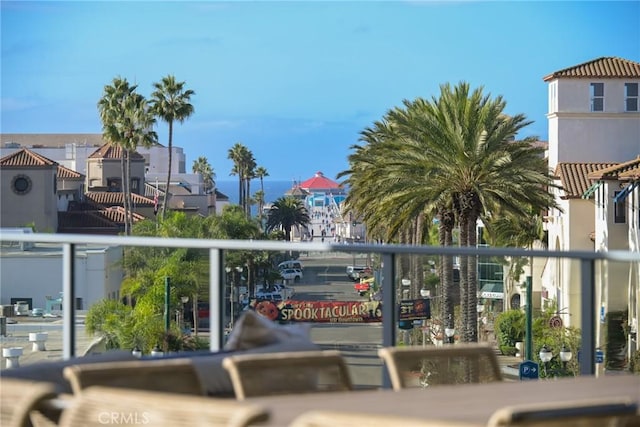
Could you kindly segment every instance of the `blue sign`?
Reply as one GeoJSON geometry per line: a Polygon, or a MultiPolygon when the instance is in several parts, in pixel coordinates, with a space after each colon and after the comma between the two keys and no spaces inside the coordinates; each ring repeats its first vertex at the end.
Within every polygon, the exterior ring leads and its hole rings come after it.
{"type": "Polygon", "coordinates": [[[519,366],[519,376],[520,380],[534,380],[539,378],[539,367],[538,363],[528,360],[523,362],[519,366]]]}
{"type": "Polygon", "coordinates": [[[604,352],[600,349],[596,349],[595,356],[595,362],[598,363],[603,363],[604,361],[604,352]]]}

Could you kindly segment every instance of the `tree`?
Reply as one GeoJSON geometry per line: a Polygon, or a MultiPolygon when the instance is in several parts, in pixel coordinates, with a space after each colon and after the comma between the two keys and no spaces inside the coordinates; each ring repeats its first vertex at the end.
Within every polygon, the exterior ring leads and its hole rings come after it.
{"type": "Polygon", "coordinates": [[[164,218],[166,210],[168,198],[170,197],[170,186],[172,162],[173,125],[175,120],[182,123],[194,113],[194,107],[190,102],[192,97],[195,93],[193,90],[185,89],[185,82],[176,82],[174,75],[168,75],[160,81],[153,84],[155,90],[152,94],[152,109],[153,113],[167,123],[169,128],[168,147],[168,168],[166,185],[161,213],[161,218],[164,218]]]}
{"type": "MultiPolygon", "coordinates": [[[[500,96],[493,100],[480,89],[471,92],[468,84],[462,82],[454,88],[442,84],[440,96],[429,101],[419,98],[413,101],[404,101],[404,107],[391,109],[383,119],[364,131],[361,139],[368,144],[354,147],[355,151],[349,158],[351,168],[338,176],[349,176],[350,193],[347,199],[349,208],[362,212],[366,226],[386,233],[387,239],[395,236],[421,215],[438,218],[441,229],[441,243],[446,243],[457,218],[460,245],[476,246],[476,223],[479,218],[488,218],[500,209],[522,215],[531,209],[545,209],[555,204],[546,189],[554,184],[540,149],[524,143],[514,141],[515,135],[529,123],[523,115],[508,116],[503,113],[506,104],[500,96]]],[[[461,257],[460,266],[462,306],[461,313],[463,329],[461,334],[463,341],[477,341],[477,257],[461,257]]],[[[449,295],[449,265],[441,263],[445,295],[449,295]]],[[[452,308],[445,299],[445,313],[452,316],[452,308]]]]}
{"type": "Polygon", "coordinates": [[[269,211],[266,223],[266,231],[269,232],[280,227],[285,231],[285,241],[291,241],[291,231],[294,226],[305,226],[309,224],[310,220],[307,209],[304,206],[302,201],[290,196],[286,196],[278,199],[274,202],[269,211]]]}
{"type": "Polygon", "coordinates": [[[265,195],[264,190],[264,183],[263,181],[265,177],[270,176],[266,168],[262,166],[260,166],[255,169],[255,175],[260,181],[260,197],[258,197],[256,192],[256,200],[258,204],[258,216],[262,218],[262,214],[264,206],[265,199],[264,198],[265,195]]]}
{"type": "Polygon", "coordinates": [[[131,184],[130,161],[131,153],[135,151],[137,146],[150,146],[157,141],[157,134],[152,130],[155,120],[143,96],[134,92],[137,86],[130,86],[125,78],[115,77],[111,85],[105,85],[102,98],[98,101],[98,108],[103,127],[103,137],[109,142],[117,146],[122,150],[120,154],[122,174],[121,185],[125,215],[125,234],[129,235],[132,227],[131,184]]]}
{"type": "Polygon", "coordinates": [[[213,195],[213,200],[212,202],[214,215],[216,212],[216,184],[215,180],[216,176],[214,171],[206,157],[201,156],[193,162],[192,169],[193,173],[199,173],[202,175],[204,183],[204,193],[213,195]]]}
{"type": "Polygon", "coordinates": [[[254,177],[256,164],[253,154],[248,148],[240,143],[236,143],[228,152],[228,158],[234,162],[230,175],[237,175],[239,184],[239,203],[248,218],[250,215],[250,200],[249,196],[250,184],[250,180],[254,177]]]}

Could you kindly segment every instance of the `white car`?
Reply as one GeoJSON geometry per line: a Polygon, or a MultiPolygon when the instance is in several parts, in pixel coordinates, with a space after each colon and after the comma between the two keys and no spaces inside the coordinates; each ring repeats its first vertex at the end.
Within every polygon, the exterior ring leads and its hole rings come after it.
{"type": "Polygon", "coordinates": [[[280,272],[280,274],[284,280],[291,280],[296,283],[298,283],[303,278],[303,274],[301,270],[297,269],[285,269],[280,272]]]}
{"type": "Polygon", "coordinates": [[[285,299],[291,299],[295,294],[295,290],[291,287],[287,286],[283,284],[275,284],[274,287],[275,291],[281,294],[284,300],[285,299]]]}

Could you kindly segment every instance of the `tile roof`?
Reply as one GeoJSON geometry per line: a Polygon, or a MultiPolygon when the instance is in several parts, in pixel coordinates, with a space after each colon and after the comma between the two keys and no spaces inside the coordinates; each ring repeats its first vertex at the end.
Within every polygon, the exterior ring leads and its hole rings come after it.
{"type": "Polygon", "coordinates": [[[555,174],[561,181],[561,185],[564,191],[563,199],[579,199],[592,184],[589,177],[591,173],[613,166],[617,165],[617,163],[579,163],[561,162],[556,167],[555,174]]]}
{"type": "Polygon", "coordinates": [[[636,159],[629,161],[613,165],[609,167],[589,173],[588,178],[592,180],[636,180],[640,179],[640,155],[636,159]]]}
{"type": "Polygon", "coordinates": [[[84,180],[85,176],[85,175],[65,167],[61,165],[58,165],[57,172],[57,178],[70,179],[80,179],[84,180]]]}
{"type": "Polygon", "coordinates": [[[544,81],[549,81],[558,78],[640,78],[640,63],[616,57],[602,57],[577,65],[573,66],[551,73],[543,78],[544,81]]]}
{"type": "Polygon", "coordinates": [[[323,173],[319,171],[311,178],[299,184],[299,187],[308,191],[320,190],[333,189],[337,189],[341,186],[336,182],[323,176],[323,173]]]}
{"type": "MultiPolygon", "coordinates": [[[[105,207],[118,206],[123,206],[123,197],[122,192],[91,191],[84,194],[86,200],[105,207]]],[[[153,199],[138,194],[132,193],[132,202],[137,206],[153,207],[154,203],[153,199]]]]}
{"type": "MultiPolygon", "coordinates": [[[[87,157],[91,159],[95,158],[112,159],[121,159],[123,151],[121,147],[111,143],[107,143],[102,146],[87,157]]],[[[131,160],[144,160],[144,157],[136,151],[132,151],[131,154],[131,160]]]]}
{"type": "MultiPolygon", "coordinates": [[[[97,234],[119,234],[124,228],[124,209],[121,207],[113,207],[105,209],[93,211],[77,211],[59,212],[58,219],[58,233],[86,233],[97,234]]],[[[145,217],[134,212],[132,217],[134,222],[146,219],[145,217]]]]}
{"type": "Polygon", "coordinates": [[[30,168],[37,167],[50,167],[56,165],[58,163],[28,149],[23,148],[0,159],[0,167],[26,167],[30,168]]]}

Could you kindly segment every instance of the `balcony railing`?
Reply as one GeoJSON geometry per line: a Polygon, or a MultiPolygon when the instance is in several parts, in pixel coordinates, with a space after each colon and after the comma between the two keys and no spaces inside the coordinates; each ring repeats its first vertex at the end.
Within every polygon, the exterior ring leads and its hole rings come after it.
{"type": "MultiPolygon", "coordinates": [[[[374,244],[334,244],[330,243],[229,240],[109,236],[66,234],[17,234],[0,232],[0,241],[60,244],[63,250],[63,266],[62,289],[65,296],[63,300],[63,358],[68,359],[75,356],[75,287],[74,261],[76,245],[89,245],[209,249],[210,269],[210,350],[215,351],[222,349],[224,336],[224,251],[244,250],[257,251],[301,251],[327,253],[363,253],[378,254],[381,259],[381,286],[385,289],[396,289],[396,257],[403,255],[435,256],[440,255],[454,256],[467,255],[476,256],[560,258],[577,260],[580,265],[581,323],[581,352],[579,366],[581,375],[591,375],[595,373],[596,359],[595,355],[597,310],[596,305],[595,267],[596,261],[612,261],[632,263],[640,263],[640,254],[627,251],[612,251],[608,252],[528,250],[513,248],[489,248],[441,247],[374,244]]],[[[398,317],[396,310],[397,293],[384,291],[382,305],[383,346],[392,346],[396,344],[398,317]]]]}

